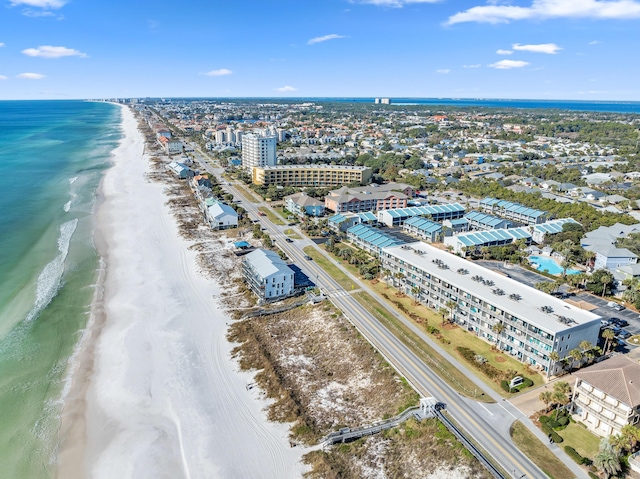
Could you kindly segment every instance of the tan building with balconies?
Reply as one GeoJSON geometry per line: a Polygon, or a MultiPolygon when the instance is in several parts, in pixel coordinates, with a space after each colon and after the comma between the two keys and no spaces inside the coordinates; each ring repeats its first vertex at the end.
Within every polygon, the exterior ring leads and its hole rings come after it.
{"type": "Polygon", "coordinates": [[[623,427],[629,424],[637,425],[640,419],[640,363],[623,355],[616,355],[606,360],[575,372],[576,380],[573,396],[573,414],[594,433],[604,437],[620,433],[623,427]]]}
{"type": "Polygon", "coordinates": [[[319,165],[293,165],[257,166],[252,169],[252,180],[254,184],[267,186],[272,184],[284,186],[315,187],[337,186],[354,183],[367,184],[372,178],[372,169],[362,166],[331,165],[321,164],[319,165]]]}

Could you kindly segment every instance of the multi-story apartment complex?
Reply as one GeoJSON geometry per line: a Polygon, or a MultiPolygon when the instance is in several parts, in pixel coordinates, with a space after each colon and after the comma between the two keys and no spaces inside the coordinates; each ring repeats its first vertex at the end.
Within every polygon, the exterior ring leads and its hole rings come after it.
{"type": "Polygon", "coordinates": [[[488,197],[482,200],[479,205],[481,209],[511,220],[528,225],[533,225],[545,222],[549,216],[547,212],[526,207],[522,205],[503,200],[488,197]]]}
{"type": "Polygon", "coordinates": [[[386,225],[390,227],[395,227],[402,226],[404,222],[410,218],[418,216],[427,217],[434,221],[440,222],[445,220],[461,218],[465,212],[465,208],[458,203],[450,203],[452,204],[432,205],[428,205],[409,207],[403,207],[399,209],[389,209],[378,212],[378,222],[386,225]]]}
{"type": "Polygon", "coordinates": [[[253,292],[262,300],[273,300],[285,297],[294,293],[294,272],[280,257],[277,253],[269,250],[258,249],[246,255],[243,260],[243,273],[245,280],[253,292]]]}
{"type": "Polygon", "coordinates": [[[277,162],[276,149],[277,143],[277,139],[275,135],[269,136],[262,136],[255,134],[247,134],[242,137],[242,167],[249,169],[254,167],[275,166],[277,162]]]}
{"type": "Polygon", "coordinates": [[[414,192],[410,186],[402,184],[391,183],[383,185],[371,185],[366,187],[354,188],[343,187],[339,189],[331,191],[325,198],[325,207],[337,213],[352,212],[361,212],[385,210],[391,209],[406,208],[409,197],[413,196],[414,192]]]}
{"type": "Polygon", "coordinates": [[[317,165],[307,164],[309,165],[295,165],[257,166],[252,168],[252,183],[260,185],[269,185],[273,184],[285,186],[316,186],[320,187],[335,186],[353,183],[367,184],[370,180],[372,175],[372,169],[363,166],[317,165]]]}
{"type": "Polygon", "coordinates": [[[561,370],[561,365],[551,360],[549,356],[552,351],[556,351],[561,359],[569,356],[571,350],[579,347],[581,340],[597,344],[600,327],[600,317],[590,312],[582,310],[559,299],[452,254],[421,242],[402,245],[383,248],[381,255],[382,268],[391,270],[390,280],[405,293],[431,308],[448,308],[447,303],[454,303],[451,314],[452,320],[521,361],[539,368],[549,376],[556,374],[561,370]],[[397,272],[405,276],[401,280],[394,278],[397,272]]]}
{"type": "Polygon", "coordinates": [[[606,360],[588,367],[575,373],[576,379],[573,395],[573,411],[590,430],[603,437],[622,432],[622,428],[628,424],[637,425],[640,421],[640,364],[636,361],[622,355],[616,355],[606,360]]]}
{"type": "Polygon", "coordinates": [[[446,246],[451,248],[454,252],[463,256],[470,252],[478,252],[483,247],[501,246],[509,244],[519,240],[523,240],[528,244],[530,244],[532,236],[531,232],[526,228],[510,228],[508,229],[502,229],[482,231],[467,232],[452,236],[445,237],[443,241],[446,246]]]}

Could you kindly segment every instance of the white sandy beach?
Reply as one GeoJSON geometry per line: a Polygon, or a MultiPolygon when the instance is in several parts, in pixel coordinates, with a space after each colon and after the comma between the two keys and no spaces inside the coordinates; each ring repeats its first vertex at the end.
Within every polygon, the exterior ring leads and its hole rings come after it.
{"type": "Polygon", "coordinates": [[[288,425],[268,423],[264,409],[266,403],[256,390],[247,391],[245,385],[252,375],[240,372],[230,357],[231,346],[225,339],[228,318],[218,305],[218,285],[198,274],[195,251],[188,250],[189,243],[181,238],[163,193],[163,185],[146,180],[148,161],[143,156],[143,140],[131,111],[123,107],[124,140],[114,154],[114,165],[106,174],[101,188],[104,201],[98,209],[99,251],[107,264],[102,315],[98,304],[89,334],[78,357],[69,402],[63,414],[63,440],[57,477],[88,477],[100,479],[183,478],[275,478],[300,477],[305,467],[299,463],[303,450],[288,447],[288,425]]]}

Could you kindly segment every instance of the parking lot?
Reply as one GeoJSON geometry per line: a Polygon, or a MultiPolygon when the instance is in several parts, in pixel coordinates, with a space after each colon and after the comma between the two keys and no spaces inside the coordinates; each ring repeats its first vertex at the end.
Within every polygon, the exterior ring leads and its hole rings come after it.
{"type": "MultiPolygon", "coordinates": [[[[622,328],[627,331],[632,335],[640,334],[640,315],[633,311],[626,309],[619,311],[607,306],[608,300],[586,293],[579,293],[567,299],[578,302],[584,301],[596,307],[591,311],[606,320],[613,318],[625,319],[630,323],[622,328]]],[[[520,267],[516,265],[506,265],[502,262],[490,261],[475,261],[475,262],[489,269],[495,270],[512,278],[522,283],[533,287],[537,283],[543,281],[552,281],[544,276],[520,267]]],[[[564,286],[559,289],[562,292],[566,291],[566,287],[564,286]]]]}

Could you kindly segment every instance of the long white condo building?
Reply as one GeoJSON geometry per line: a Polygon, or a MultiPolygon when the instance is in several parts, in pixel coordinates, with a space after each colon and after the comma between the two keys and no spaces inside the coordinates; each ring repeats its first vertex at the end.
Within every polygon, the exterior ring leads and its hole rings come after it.
{"type": "Polygon", "coordinates": [[[578,308],[564,301],[450,253],[421,242],[383,248],[381,255],[382,268],[390,270],[389,281],[394,282],[396,287],[423,304],[435,309],[446,308],[449,302],[455,303],[452,315],[453,321],[521,361],[539,369],[549,377],[561,371],[561,365],[548,357],[555,350],[561,359],[569,356],[571,350],[579,347],[581,340],[597,345],[601,317],[595,314],[578,308]],[[496,326],[502,322],[502,331],[498,334],[496,326]],[[402,279],[394,278],[397,273],[404,275],[402,279]]]}

